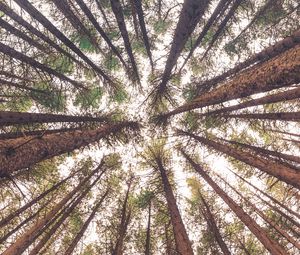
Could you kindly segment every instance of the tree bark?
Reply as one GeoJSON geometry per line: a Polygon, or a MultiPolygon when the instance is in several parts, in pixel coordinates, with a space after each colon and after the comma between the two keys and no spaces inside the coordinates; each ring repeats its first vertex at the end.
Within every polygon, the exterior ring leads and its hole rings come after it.
{"type": "Polygon", "coordinates": [[[102,123],[106,121],[107,121],[107,117],[103,117],[81,116],[76,116],[59,114],[39,113],[18,112],[6,111],[0,111],[0,126],[4,126],[20,124],[46,123],[70,122],[98,122],[102,123]]]}
{"type": "MultiPolygon", "coordinates": [[[[31,245],[32,241],[34,241],[35,237],[39,232],[41,228],[49,223],[51,220],[64,206],[76,193],[82,189],[82,188],[90,179],[93,176],[102,168],[103,164],[103,160],[98,167],[90,174],[85,178],[71,191],[59,202],[55,205],[52,208],[45,216],[45,217],[39,219],[22,235],[11,245],[1,254],[4,255],[12,255],[10,254],[18,255],[25,251],[28,246],[31,245]]],[[[99,175],[101,176],[103,172],[99,175]]]]}
{"type": "Polygon", "coordinates": [[[214,190],[223,200],[238,217],[248,228],[257,238],[272,255],[287,255],[284,249],[277,243],[269,237],[266,233],[247,213],[231,198],[220,188],[202,168],[199,164],[195,163],[182,149],[181,151],[182,155],[186,158],[191,165],[214,190]]]}
{"type": "Polygon", "coordinates": [[[176,200],[167,176],[166,171],[160,159],[156,159],[157,166],[160,172],[161,177],[166,199],[167,200],[168,210],[170,215],[171,221],[173,227],[173,231],[175,239],[176,247],[179,254],[192,255],[194,254],[192,248],[191,244],[189,239],[184,225],[178,208],[176,202],[176,200]]]}
{"type": "Polygon", "coordinates": [[[291,185],[296,188],[300,189],[300,172],[286,166],[275,161],[269,160],[264,159],[260,157],[256,157],[245,152],[238,150],[227,145],[216,142],[203,137],[197,136],[191,133],[183,131],[178,131],[182,134],[190,137],[201,143],[227,155],[247,164],[256,168],[268,174],[277,178],[281,181],[283,181],[291,185]]]}
{"type": "Polygon", "coordinates": [[[53,134],[45,135],[40,138],[17,138],[4,141],[0,141],[0,176],[6,176],[13,172],[33,165],[38,162],[75,150],[88,145],[101,139],[118,133],[123,129],[137,129],[137,123],[133,122],[122,122],[114,125],[105,125],[95,130],[88,130],[84,131],[78,130],[67,132],[60,134],[53,134]]]}
{"type": "Polygon", "coordinates": [[[278,133],[286,135],[300,137],[300,134],[297,134],[283,131],[270,129],[264,129],[267,131],[278,133]]]}
{"type": "Polygon", "coordinates": [[[92,221],[101,205],[104,200],[108,194],[109,193],[109,189],[107,189],[107,190],[96,205],[94,207],[92,211],[92,212],[83,225],[80,230],[72,241],[71,243],[65,252],[64,255],[71,255],[75,248],[78,243],[84,234],[90,223],[92,221]]]}
{"type": "Polygon", "coordinates": [[[206,93],[183,105],[169,112],[160,115],[160,118],[168,118],[174,115],[191,110],[225,102],[231,100],[249,96],[257,93],[269,91],[278,88],[290,85],[300,83],[300,46],[295,46],[295,47],[268,61],[256,66],[237,75],[230,80],[214,90],[206,93]]]}
{"type": "Polygon", "coordinates": [[[151,200],[149,201],[148,214],[148,220],[147,225],[146,240],[145,251],[145,255],[150,255],[151,253],[150,244],[151,246],[151,200]]]}

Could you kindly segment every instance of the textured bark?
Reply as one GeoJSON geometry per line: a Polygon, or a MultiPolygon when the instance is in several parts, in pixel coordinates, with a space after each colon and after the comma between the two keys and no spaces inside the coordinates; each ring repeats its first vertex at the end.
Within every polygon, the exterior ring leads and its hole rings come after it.
{"type": "Polygon", "coordinates": [[[128,73],[128,67],[125,61],[121,55],[118,49],[115,47],[110,39],[101,27],[95,18],[90,10],[84,2],[83,0],[75,0],[78,5],[88,18],[93,25],[95,29],[96,29],[107,44],[115,55],[117,56],[127,71],[128,73]]]}
{"type": "Polygon", "coordinates": [[[84,234],[89,225],[95,216],[102,203],[108,194],[109,192],[109,190],[108,189],[105,193],[94,207],[92,211],[92,212],[83,225],[80,230],[72,241],[71,243],[65,252],[64,255],[71,255],[76,246],[84,234]]]}
{"type": "Polygon", "coordinates": [[[300,219],[300,214],[296,212],[295,212],[288,207],[283,203],[274,198],[259,188],[255,186],[248,181],[244,178],[236,173],[230,170],[233,174],[252,187],[256,190],[263,194],[263,195],[267,197],[272,201],[277,204],[282,208],[283,208],[291,214],[295,216],[299,219],[300,219]]]}
{"type": "Polygon", "coordinates": [[[167,83],[170,79],[172,70],[190,35],[191,35],[199,21],[200,21],[204,13],[208,6],[209,0],[185,0],[183,4],[177,26],[175,30],[171,47],[166,63],[163,75],[162,76],[162,80],[159,86],[159,90],[162,91],[166,90],[167,83]]]}
{"type": "Polygon", "coordinates": [[[236,74],[244,69],[248,68],[252,65],[256,63],[262,63],[273,58],[286,51],[293,48],[300,43],[300,29],[294,32],[291,36],[289,36],[266,48],[260,52],[255,54],[239,64],[220,75],[216,76],[210,80],[197,84],[198,94],[203,91],[207,91],[226,79],[227,78],[236,74]]]}
{"type": "Polygon", "coordinates": [[[214,11],[206,23],[201,32],[197,38],[189,53],[185,59],[183,64],[180,70],[182,70],[185,65],[193,54],[196,48],[199,47],[199,46],[202,41],[213,24],[214,23],[220,18],[220,13],[225,9],[226,9],[229,3],[229,1],[227,0],[220,0],[218,4],[214,11]]]}
{"type": "Polygon", "coordinates": [[[39,233],[41,228],[49,223],[54,216],[63,208],[66,203],[68,203],[77,192],[81,190],[84,185],[89,181],[91,177],[95,175],[101,168],[103,164],[103,160],[100,165],[90,174],[85,178],[71,191],[62,199],[55,205],[52,208],[43,218],[39,218],[25,233],[16,239],[14,243],[7,248],[2,254],[3,255],[13,255],[11,254],[17,255],[22,254],[35,238],[35,236],[39,233]]]}
{"type": "Polygon", "coordinates": [[[76,81],[69,78],[63,74],[58,72],[55,70],[37,61],[33,58],[27,56],[22,53],[17,51],[10,47],[0,42],[0,52],[1,52],[11,57],[27,64],[33,67],[45,72],[49,74],[57,77],[63,81],[69,82],[71,84],[76,88],[81,89],[86,89],[84,86],[76,81]]]}
{"type": "Polygon", "coordinates": [[[298,99],[300,96],[300,88],[297,88],[293,89],[265,96],[256,99],[252,99],[245,102],[240,103],[236,105],[225,107],[223,107],[219,109],[207,112],[208,113],[198,114],[201,116],[209,116],[209,115],[225,113],[238,110],[249,107],[280,102],[288,101],[289,100],[298,99]]]}
{"type": "Polygon", "coordinates": [[[40,138],[20,138],[0,141],[0,176],[5,176],[15,171],[29,167],[40,161],[72,151],[88,145],[101,139],[117,133],[124,129],[136,129],[138,125],[134,122],[120,122],[122,123],[111,125],[105,125],[95,130],[87,130],[83,131],[79,130],[72,131],[61,134],[53,134],[45,135],[40,138]]]}
{"type": "Polygon", "coordinates": [[[300,172],[294,169],[288,167],[275,161],[271,160],[263,159],[264,158],[254,156],[250,154],[231,147],[227,145],[213,141],[203,137],[198,136],[188,132],[180,131],[181,134],[188,136],[203,144],[227,155],[256,168],[268,174],[277,178],[281,181],[283,181],[295,187],[296,188],[300,189],[300,172]]]}
{"type": "Polygon", "coordinates": [[[300,112],[278,112],[276,113],[260,113],[254,114],[256,113],[250,114],[223,114],[222,116],[225,118],[229,118],[248,119],[269,120],[289,121],[299,121],[300,119],[300,112]]]}
{"type": "Polygon", "coordinates": [[[253,151],[259,154],[260,153],[276,157],[280,159],[282,159],[296,162],[300,164],[300,157],[298,156],[287,154],[276,151],[274,151],[251,145],[238,142],[234,141],[227,140],[225,139],[220,139],[231,144],[238,145],[238,146],[250,149],[250,151],[253,151]]]}
{"type": "Polygon", "coordinates": [[[178,208],[176,202],[176,200],[167,176],[166,171],[160,159],[156,159],[157,166],[160,172],[161,177],[167,203],[168,209],[170,215],[171,221],[173,227],[173,231],[175,239],[176,247],[179,254],[192,255],[194,254],[192,249],[191,244],[189,239],[184,225],[178,208]]]}
{"type": "Polygon", "coordinates": [[[45,47],[38,42],[31,38],[21,31],[17,29],[1,18],[0,19],[0,26],[10,33],[22,39],[28,43],[32,46],[35,47],[41,51],[47,53],[47,51],[45,47]]]}
{"type": "Polygon", "coordinates": [[[119,29],[123,39],[125,48],[130,60],[134,75],[134,79],[132,80],[136,80],[139,84],[140,82],[140,80],[138,70],[135,59],[133,54],[129,37],[124,18],[122,7],[120,1],[121,0],[110,0],[111,5],[113,13],[114,13],[119,29]]]}
{"type": "Polygon", "coordinates": [[[236,11],[242,2],[242,0],[235,0],[232,6],[229,10],[225,17],[220,24],[217,29],[212,39],[209,43],[210,44],[206,47],[206,51],[205,51],[201,60],[202,61],[206,58],[208,53],[212,48],[217,40],[221,35],[226,27],[227,23],[233,18],[236,11]]]}
{"type": "Polygon", "coordinates": [[[47,43],[52,47],[67,57],[71,59],[78,64],[82,66],[82,63],[75,58],[69,53],[63,49],[58,45],[29,23],[11,9],[6,5],[4,3],[0,2],[0,10],[10,17],[12,19],[18,23],[23,26],[33,34],[38,37],[40,38],[47,43]]]}
{"type": "Polygon", "coordinates": [[[147,225],[146,238],[145,251],[145,255],[150,255],[151,253],[151,248],[150,250],[151,244],[151,200],[150,200],[148,208],[148,220],[147,225]]]}
{"type": "Polygon", "coordinates": [[[300,137],[300,134],[297,134],[283,131],[270,129],[264,129],[267,131],[278,133],[286,135],[300,137]]]}
{"type": "Polygon", "coordinates": [[[190,102],[183,105],[171,111],[161,115],[161,117],[165,118],[197,108],[199,108],[225,102],[231,100],[249,96],[255,94],[298,83],[300,82],[300,46],[297,46],[268,61],[236,75],[236,76],[221,86],[196,98],[190,102]]]}
{"type": "Polygon", "coordinates": [[[106,117],[102,117],[80,116],[76,116],[59,114],[37,113],[18,112],[4,111],[0,111],[0,126],[5,126],[9,125],[22,124],[45,123],[69,122],[104,122],[108,119],[106,117]]]}
{"type": "Polygon", "coordinates": [[[218,227],[216,223],[213,215],[209,207],[209,206],[202,195],[200,193],[201,200],[204,207],[205,208],[201,208],[202,213],[206,220],[209,227],[222,251],[224,255],[231,255],[231,254],[227,246],[222,237],[218,227]]]}
{"type": "Polygon", "coordinates": [[[21,214],[30,207],[35,204],[48,195],[48,194],[57,189],[63,184],[75,175],[78,171],[75,172],[62,180],[54,185],[50,188],[45,191],[41,194],[36,197],[26,204],[15,211],[14,211],[8,215],[0,221],[0,228],[5,226],[6,225],[14,218],[21,214]]]}
{"type": "Polygon", "coordinates": [[[136,38],[138,41],[140,38],[140,34],[138,22],[136,7],[135,8],[134,0],[129,0],[131,9],[131,13],[133,24],[134,29],[136,38]]]}
{"type": "Polygon", "coordinates": [[[237,216],[248,228],[257,238],[265,247],[272,255],[288,255],[281,246],[280,246],[266,234],[266,233],[242,208],[231,198],[220,188],[202,168],[199,164],[195,163],[183,150],[181,150],[182,154],[188,161],[192,166],[202,177],[214,190],[223,200],[237,216]]]}
{"type": "Polygon", "coordinates": [[[141,29],[143,41],[145,46],[146,50],[150,63],[152,69],[153,71],[154,66],[152,56],[150,43],[146,26],[145,22],[144,17],[145,16],[143,11],[142,2],[139,0],[132,0],[135,6],[136,11],[138,16],[140,28],[141,29]]]}
{"type": "Polygon", "coordinates": [[[37,93],[46,94],[47,92],[43,90],[38,89],[26,86],[26,85],[13,82],[2,79],[0,79],[0,84],[1,84],[0,86],[6,85],[10,87],[17,88],[23,90],[32,92],[37,93]]]}
{"type": "Polygon", "coordinates": [[[99,67],[94,64],[80,49],[76,47],[74,43],[69,40],[62,32],[57,29],[55,25],[54,25],[42,14],[27,0],[15,0],[16,3],[27,12],[34,18],[37,20],[47,29],[55,36],[82,59],[97,73],[107,82],[110,84],[114,84],[114,83],[108,75],[99,67]]]}

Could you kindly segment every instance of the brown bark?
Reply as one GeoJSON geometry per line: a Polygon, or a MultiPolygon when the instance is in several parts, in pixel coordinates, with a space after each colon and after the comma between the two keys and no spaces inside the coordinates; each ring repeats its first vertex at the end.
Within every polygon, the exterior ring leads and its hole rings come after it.
{"type": "Polygon", "coordinates": [[[174,115],[191,110],[225,102],[231,100],[249,96],[257,93],[269,91],[278,88],[298,83],[300,82],[300,45],[298,45],[275,58],[247,70],[237,75],[227,82],[210,92],[208,92],[181,106],[169,112],[162,114],[159,118],[167,118],[174,115]]]}
{"type": "Polygon", "coordinates": [[[266,234],[266,233],[242,208],[231,198],[220,188],[202,168],[199,164],[195,163],[182,149],[181,151],[182,155],[185,157],[192,166],[202,177],[214,190],[223,200],[238,217],[248,228],[257,238],[271,254],[276,255],[288,255],[281,246],[280,246],[266,234]]]}
{"type": "Polygon", "coordinates": [[[249,119],[269,120],[288,121],[299,121],[300,119],[300,112],[278,112],[274,113],[264,113],[238,114],[223,114],[222,117],[227,118],[249,119]]]}
{"type": "Polygon", "coordinates": [[[200,114],[198,115],[201,116],[207,116],[215,114],[220,114],[238,110],[248,107],[274,103],[287,101],[289,100],[298,99],[300,96],[300,88],[295,88],[297,89],[293,89],[286,91],[280,92],[278,93],[265,96],[256,99],[252,99],[248,101],[240,103],[236,105],[225,107],[215,110],[200,114]]]}
{"type": "Polygon", "coordinates": [[[37,20],[47,29],[55,36],[82,59],[97,73],[107,82],[112,85],[114,83],[110,77],[99,67],[94,64],[80,49],[76,47],[74,43],[71,41],[60,31],[42,14],[27,0],[16,0],[15,2],[23,9],[27,12],[34,18],[37,20]]]}
{"type": "Polygon", "coordinates": [[[179,254],[192,255],[194,254],[192,248],[191,244],[189,239],[184,225],[178,208],[176,202],[176,200],[167,176],[166,171],[161,161],[161,159],[157,158],[159,159],[156,159],[157,166],[161,176],[162,182],[164,188],[165,196],[167,201],[168,209],[170,215],[171,221],[173,227],[173,231],[175,239],[176,247],[179,254]]]}
{"type": "Polygon", "coordinates": [[[252,187],[256,190],[258,191],[267,197],[272,201],[277,204],[282,208],[283,208],[291,214],[295,216],[299,219],[300,219],[300,214],[296,212],[295,212],[288,207],[283,203],[274,198],[259,188],[255,186],[248,181],[244,178],[236,173],[230,170],[233,174],[252,187]]]}
{"type": "Polygon", "coordinates": [[[182,134],[190,137],[201,143],[214,149],[236,159],[247,164],[256,168],[268,174],[277,178],[281,181],[283,181],[299,189],[300,187],[300,172],[294,169],[288,167],[273,160],[269,160],[254,156],[248,153],[238,150],[227,145],[216,142],[203,137],[198,136],[188,132],[182,131],[178,131],[182,134]]]}
{"type": "Polygon", "coordinates": [[[145,255],[150,255],[151,253],[150,244],[151,246],[151,200],[149,201],[148,212],[148,218],[147,227],[146,238],[145,251],[145,255]]]}
{"type": "Polygon", "coordinates": [[[210,209],[208,204],[205,200],[203,196],[200,193],[200,197],[204,208],[200,208],[201,211],[206,220],[209,227],[222,251],[224,255],[231,255],[231,253],[228,248],[222,237],[218,227],[216,223],[213,215],[210,209]]]}
{"type": "Polygon", "coordinates": [[[183,4],[177,25],[175,30],[171,47],[165,66],[164,72],[162,76],[162,80],[159,86],[159,91],[165,91],[168,82],[171,76],[172,70],[189,37],[202,17],[204,13],[208,6],[209,0],[185,0],[183,4]]]}
{"type": "Polygon", "coordinates": [[[59,114],[37,113],[20,112],[4,111],[0,111],[0,126],[5,126],[19,124],[25,124],[42,123],[46,123],[69,122],[104,122],[108,119],[106,117],[102,117],[82,116],[76,116],[59,114]]]}
{"type": "Polygon", "coordinates": [[[63,81],[69,82],[71,84],[76,88],[81,89],[86,89],[83,85],[74,80],[69,78],[63,74],[58,72],[55,70],[37,61],[33,58],[27,56],[22,53],[17,51],[10,47],[0,42],[0,52],[1,52],[11,57],[27,64],[33,67],[45,72],[49,74],[57,77],[63,81]]]}
{"type": "Polygon", "coordinates": [[[80,230],[72,241],[71,243],[65,252],[64,255],[71,255],[76,246],[84,234],[90,223],[92,221],[101,205],[104,200],[108,194],[109,192],[109,190],[107,190],[96,205],[94,207],[92,211],[92,212],[83,225],[80,230]]]}
{"type": "Polygon", "coordinates": [[[71,59],[76,63],[82,66],[82,63],[75,58],[69,53],[63,49],[58,45],[46,36],[40,31],[33,26],[16,13],[6,5],[4,3],[0,2],[0,10],[10,17],[10,18],[14,20],[18,23],[23,26],[33,34],[38,37],[40,38],[47,43],[52,47],[67,57],[71,59]]]}
{"type": "Polygon", "coordinates": [[[98,167],[90,174],[85,178],[71,191],[62,199],[55,205],[52,208],[43,218],[39,218],[32,226],[11,245],[1,254],[4,255],[10,255],[12,254],[17,255],[22,254],[35,238],[35,236],[39,233],[41,228],[49,223],[51,220],[64,206],[77,192],[81,190],[84,185],[89,181],[91,177],[95,175],[100,170],[102,166],[104,161],[102,161],[98,167]]]}
{"type": "Polygon", "coordinates": [[[282,159],[292,161],[299,163],[300,163],[300,157],[298,156],[287,154],[276,151],[274,151],[251,145],[229,140],[219,138],[222,140],[228,143],[240,146],[246,148],[251,149],[249,150],[253,151],[257,153],[260,153],[276,157],[280,159],[282,159]]]}
{"type": "Polygon", "coordinates": [[[140,84],[140,80],[137,65],[133,54],[131,45],[126,25],[120,0],[110,0],[111,5],[113,13],[114,13],[119,29],[123,39],[125,48],[130,60],[133,71],[134,79],[132,80],[136,80],[140,84]]]}
{"type": "Polygon", "coordinates": [[[88,145],[101,139],[118,133],[123,129],[137,129],[137,123],[133,122],[120,122],[122,123],[111,125],[105,125],[95,130],[88,130],[84,131],[78,130],[67,132],[60,134],[53,134],[45,135],[40,138],[19,138],[2,141],[0,141],[0,174],[2,177],[13,172],[33,165],[38,162],[75,150],[88,145]]]}

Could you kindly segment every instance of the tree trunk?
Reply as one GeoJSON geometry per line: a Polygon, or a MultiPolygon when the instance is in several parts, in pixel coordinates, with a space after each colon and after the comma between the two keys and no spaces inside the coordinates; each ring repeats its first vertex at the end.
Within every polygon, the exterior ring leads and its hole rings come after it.
{"type": "Polygon", "coordinates": [[[0,176],[4,177],[13,172],[33,165],[38,162],[63,154],[88,145],[101,139],[117,133],[124,129],[137,129],[137,123],[133,122],[123,122],[113,125],[105,125],[95,130],[88,130],[84,131],[78,130],[67,132],[60,134],[49,134],[39,138],[19,138],[2,141],[0,141],[0,176]]]}
{"type": "Polygon", "coordinates": [[[110,39],[101,27],[95,18],[90,10],[84,2],[83,0],[75,0],[78,5],[88,18],[93,25],[95,29],[96,29],[107,44],[115,55],[117,56],[127,71],[128,73],[128,67],[125,61],[121,55],[118,49],[115,47],[110,39]]]}
{"type": "MultiPolygon", "coordinates": [[[[41,228],[48,224],[51,220],[64,206],[76,193],[82,189],[82,188],[90,179],[93,176],[102,168],[104,161],[102,161],[98,167],[90,174],[85,178],[70,192],[59,202],[55,205],[52,208],[43,218],[39,218],[32,226],[11,245],[1,254],[4,255],[12,255],[10,254],[18,255],[25,251],[29,245],[31,245],[32,241],[34,241],[36,234],[39,233],[41,228]]],[[[104,171],[102,171],[100,175],[101,176],[104,171]]],[[[88,190],[92,187],[90,187],[86,190],[88,190]]]]}
{"type": "Polygon", "coordinates": [[[108,194],[109,190],[109,188],[94,207],[92,211],[92,212],[83,225],[80,230],[72,241],[71,243],[65,252],[64,255],[71,255],[75,248],[78,243],[84,234],[90,223],[92,221],[96,214],[103,201],[106,197],[108,194]]]}
{"type": "Polygon", "coordinates": [[[230,118],[249,119],[270,120],[287,121],[299,121],[300,119],[300,112],[278,112],[276,113],[270,113],[244,114],[223,114],[222,117],[226,118],[230,118]]]}
{"type": "Polygon", "coordinates": [[[159,91],[165,91],[168,82],[171,76],[172,70],[190,35],[191,35],[199,21],[200,21],[204,13],[208,6],[209,0],[185,0],[182,7],[177,26],[175,30],[171,47],[165,66],[164,72],[162,76],[162,80],[159,86],[159,91]]]}
{"type": "Polygon", "coordinates": [[[190,137],[200,142],[201,143],[227,155],[256,168],[268,174],[277,178],[281,181],[283,181],[295,187],[296,188],[300,189],[300,172],[286,166],[275,161],[271,160],[267,160],[260,157],[256,157],[245,152],[238,150],[227,145],[216,142],[203,137],[197,136],[191,133],[183,131],[178,131],[182,134],[190,137]]]}
{"type": "Polygon", "coordinates": [[[208,226],[210,230],[213,234],[224,255],[231,255],[231,253],[228,248],[222,237],[218,227],[216,223],[213,215],[207,203],[202,195],[200,193],[200,197],[204,208],[200,208],[207,222],[208,226]]]}
{"type": "Polygon", "coordinates": [[[143,41],[145,46],[146,50],[150,63],[152,69],[153,71],[154,67],[152,56],[150,43],[146,26],[144,18],[144,14],[142,4],[143,3],[139,0],[132,0],[133,4],[134,3],[137,14],[138,15],[139,23],[142,34],[143,41]]]}
{"type": "Polygon", "coordinates": [[[131,13],[133,24],[134,30],[135,32],[136,40],[139,40],[140,38],[140,34],[138,22],[137,15],[136,6],[135,8],[134,0],[130,0],[131,13]]]}
{"type": "Polygon", "coordinates": [[[138,70],[134,56],[132,50],[130,41],[125,22],[122,7],[120,1],[121,0],[110,0],[111,5],[112,9],[113,12],[117,21],[117,23],[123,39],[125,48],[130,60],[133,71],[134,78],[133,80],[138,82],[139,84],[140,80],[138,70]]]}
{"type": "Polygon", "coordinates": [[[200,97],[199,91],[207,91],[212,88],[220,82],[225,81],[229,77],[236,74],[244,69],[245,69],[256,63],[262,63],[283,53],[288,50],[292,49],[294,47],[299,44],[300,40],[300,29],[294,32],[291,36],[289,36],[266,48],[260,52],[253,55],[243,62],[240,63],[235,66],[222,74],[215,77],[207,81],[197,84],[198,94],[200,97]]]}
{"type": "Polygon", "coordinates": [[[193,167],[214,190],[223,200],[238,217],[258,239],[272,255],[287,255],[284,249],[277,243],[269,237],[266,233],[242,208],[231,198],[218,186],[202,168],[200,165],[195,163],[183,150],[181,150],[182,154],[188,161],[193,167]]]}
{"type": "Polygon", "coordinates": [[[167,118],[174,115],[194,109],[221,103],[231,100],[249,96],[257,93],[269,91],[278,88],[290,85],[300,83],[300,46],[295,46],[295,47],[283,53],[277,57],[243,72],[239,74],[221,86],[210,92],[206,93],[183,105],[169,112],[160,115],[160,118],[167,118]]]}
{"type": "Polygon", "coordinates": [[[145,251],[145,255],[151,255],[151,251],[150,247],[151,243],[151,201],[150,199],[148,210],[148,220],[147,225],[146,240],[145,251]]]}
{"type": "Polygon", "coordinates": [[[27,12],[34,18],[37,20],[47,29],[55,36],[82,59],[97,73],[107,82],[111,85],[115,84],[114,83],[110,77],[99,67],[94,64],[81,50],[76,47],[74,43],[69,40],[64,34],[57,29],[55,25],[54,25],[42,14],[27,0],[15,0],[16,3],[23,9],[27,12]]]}
{"type": "Polygon", "coordinates": [[[300,164],[300,157],[298,156],[287,154],[276,151],[274,151],[266,149],[251,145],[238,142],[234,141],[232,141],[220,138],[220,140],[224,141],[228,143],[240,146],[246,148],[250,149],[250,151],[253,151],[257,153],[258,154],[260,153],[265,154],[269,156],[273,156],[279,158],[277,159],[282,159],[296,162],[300,164]]]}
{"type": "Polygon", "coordinates": [[[29,30],[31,33],[45,41],[47,43],[59,52],[71,59],[76,63],[82,66],[82,63],[75,58],[68,52],[63,49],[58,45],[50,39],[44,34],[29,23],[11,9],[6,5],[4,3],[0,2],[0,10],[10,17],[12,19],[29,30]]]}
{"type": "Polygon", "coordinates": [[[71,84],[76,88],[79,89],[86,89],[83,85],[74,80],[69,78],[63,74],[58,72],[55,70],[37,61],[33,58],[27,56],[22,53],[17,51],[10,47],[0,42],[0,52],[1,52],[11,57],[27,64],[34,68],[36,68],[49,74],[57,77],[63,81],[69,82],[71,84]]]}
{"type": "Polygon", "coordinates": [[[170,184],[164,167],[160,159],[156,159],[156,162],[161,175],[162,183],[164,188],[165,196],[167,201],[168,209],[172,223],[175,240],[177,250],[179,254],[190,255],[194,255],[193,250],[184,225],[178,208],[176,202],[175,196],[174,195],[170,184]]]}
{"type": "Polygon", "coordinates": [[[47,49],[42,45],[38,42],[31,38],[21,31],[17,29],[1,18],[0,19],[0,26],[10,33],[14,35],[19,38],[23,39],[25,41],[30,45],[37,48],[38,49],[43,52],[47,54],[47,49]]]}
{"type": "Polygon", "coordinates": [[[225,107],[223,107],[219,109],[200,114],[200,116],[209,116],[214,114],[218,114],[225,113],[238,110],[249,107],[280,102],[288,101],[289,100],[298,99],[300,96],[300,88],[295,88],[297,89],[293,89],[286,91],[280,92],[278,93],[265,96],[256,99],[252,99],[248,101],[240,103],[236,105],[225,107]]]}
{"type": "Polygon", "coordinates": [[[284,204],[271,196],[262,190],[258,188],[252,184],[244,178],[231,170],[230,170],[233,174],[252,187],[256,190],[258,191],[267,197],[272,201],[277,204],[282,208],[283,208],[291,214],[295,216],[299,219],[300,219],[300,214],[296,212],[295,212],[288,207],[284,204]]]}
{"type": "Polygon", "coordinates": [[[59,114],[37,113],[20,112],[4,111],[0,111],[0,126],[6,126],[20,124],[46,123],[70,122],[79,122],[77,123],[84,122],[82,123],[89,122],[98,122],[102,123],[106,121],[107,121],[107,117],[103,117],[81,116],[76,116],[59,114]]]}

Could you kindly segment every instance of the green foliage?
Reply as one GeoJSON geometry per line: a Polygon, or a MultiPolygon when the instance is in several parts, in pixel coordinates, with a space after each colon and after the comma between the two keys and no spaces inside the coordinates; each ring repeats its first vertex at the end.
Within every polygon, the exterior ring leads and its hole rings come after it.
{"type": "Polygon", "coordinates": [[[48,55],[48,56],[45,60],[45,64],[47,64],[52,68],[60,73],[66,74],[70,74],[72,73],[74,69],[74,65],[72,61],[67,57],[64,55],[59,55],[51,54],[53,55],[48,55]]]}
{"type": "Polygon", "coordinates": [[[221,118],[213,116],[205,116],[204,121],[205,130],[215,128],[217,128],[223,125],[223,122],[221,118]]]}
{"type": "Polygon", "coordinates": [[[186,101],[190,101],[194,99],[197,93],[197,89],[194,86],[190,85],[188,86],[185,88],[184,88],[183,92],[183,96],[186,101]]]}
{"type": "Polygon", "coordinates": [[[75,34],[74,36],[73,34],[73,40],[76,44],[77,42],[79,47],[82,51],[86,52],[93,53],[97,51],[96,47],[93,44],[90,40],[88,36],[79,34],[75,34]]]}
{"type": "Polygon", "coordinates": [[[143,41],[139,40],[134,40],[132,43],[132,48],[134,52],[140,54],[144,56],[144,57],[147,56],[146,48],[145,47],[143,41]]]}
{"type": "Polygon", "coordinates": [[[104,61],[104,65],[108,70],[115,71],[119,70],[121,66],[120,65],[118,58],[114,56],[111,54],[110,54],[106,56],[104,61]]]}
{"type": "Polygon", "coordinates": [[[24,96],[26,97],[18,97],[13,99],[15,100],[11,100],[5,103],[1,104],[0,105],[0,110],[5,110],[16,111],[25,112],[29,111],[33,104],[32,100],[28,97],[24,96]]]}
{"type": "Polygon", "coordinates": [[[154,28],[155,32],[159,34],[163,34],[163,33],[167,32],[167,31],[171,25],[171,22],[169,21],[165,21],[160,19],[158,20],[154,23],[154,28]]]}
{"type": "Polygon", "coordinates": [[[199,128],[198,121],[199,118],[196,113],[192,112],[188,112],[185,116],[183,121],[185,125],[188,129],[188,130],[192,131],[193,130],[197,130],[198,126],[199,128]]]}
{"type": "Polygon", "coordinates": [[[98,86],[96,87],[90,88],[89,90],[85,91],[81,91],[77,93],[75,97],[74,104],[75,106],[79,106],[83,109],[86,110],[91,109],[95,109],[99,108],[100,101],[102,97],[103,93],[102,88],[98,86]]]}
{"type": "Polygon", "coordinates": [[[114,102],[116,102],[120,104],[123,103],[125,103],[129,97],[127,92],[124,88],[120,87],[111,95],[111,100],[114,102]]]}
{"type": "Polygon", "coordinates": [[[142,190],[138,197],[137,198],[137,204],[139,208],[143,208],[143,209],[147,207],[149,204],[154,195],[155,194],[151,191],[149,190],[142,190]]]}

